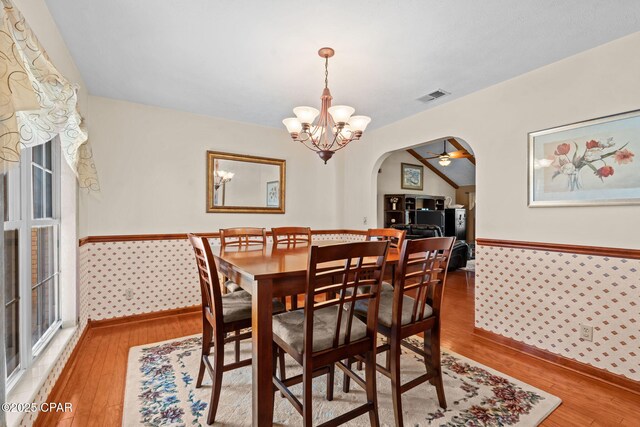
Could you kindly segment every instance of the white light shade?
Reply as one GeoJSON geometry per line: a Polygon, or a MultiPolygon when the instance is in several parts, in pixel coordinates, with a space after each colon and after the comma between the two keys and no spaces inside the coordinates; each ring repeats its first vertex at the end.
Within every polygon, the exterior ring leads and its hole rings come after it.
{"type": "Polygon", "coordinates": [[[364,131],[369,123],[371,122],[371,118],[366,116],[354,116],[349,119],[349,124],[351,128],[354,132],[359,131],[364,132],[364,131]]]}
{"type": "Polygon", "coordinates": [[[342,105],[336,105],[338,106],[333,106],[328,109],[328,111],[335,123],[347,123],[352,114],[355,112],[355,109],[351,107],[342,105]]]}
{"type": "Polygon", "coordinates": [[[444,167],[448,166],[451,163],[451,159],[448,157],[441,157],[439,161],[439,164],[444,167]]]}
{"type": "Polygon", "coordinates": [[[287,118],[282,121],[285,126],[290,134],[299,134],[302,128],[302,125],[298,119],[296,118],[287,118]]]}
{"type": "MultiPolygon", "coordinates": [[[[351,139],[353,135],[353,131],[349,124],[346,124],[340,132],[340,136],[344,139],[351,139]]],[[[335,133],[337,132],[337,128],[335,127],[334,126],[333,131],[335,133]]]]}
{"type": "Polygon", "coordinates": [[[293,109],[294,114],[296,115],[301,124],[311,124],[319,114],[319,110],[311,107],[304,106],[300,106],[293,109]]]}

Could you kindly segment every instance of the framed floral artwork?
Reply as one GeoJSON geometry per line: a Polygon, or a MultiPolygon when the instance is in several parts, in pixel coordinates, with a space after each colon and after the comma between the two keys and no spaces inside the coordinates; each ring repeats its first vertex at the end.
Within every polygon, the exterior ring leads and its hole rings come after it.
{"type": "Polygon", "coordinates": [[[423,190],[423,171],[424,167],[422,165],[418,165],[403,163],[401,163],[401,189],[418,190],[423,190]]]}
{"type": "Polygon", "coordinates": [[[589,206],[611,204],[640,204],[640,159],[635,156],[640,150],[640,110],[637,110],[544,130],[529,133],[529,197],[528,203],[530,207],[567,206],[589,206]]]}
{"type": "Polygon", "coordinates": [[[267,183],[267,196],[266,203],[267,207],[280,207],[279,194],[279,181],[271,181],[267,183]]]}

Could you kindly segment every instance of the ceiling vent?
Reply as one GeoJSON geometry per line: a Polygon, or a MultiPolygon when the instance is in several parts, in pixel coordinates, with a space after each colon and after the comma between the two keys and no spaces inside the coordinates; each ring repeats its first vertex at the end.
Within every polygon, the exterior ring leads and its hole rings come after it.
{"type": "Polygon", "coordinates": [[[420,101],[426,103],[450,94],[450,93],[441,89],[439,89],[426,95],[417,99],[420,101]]]}

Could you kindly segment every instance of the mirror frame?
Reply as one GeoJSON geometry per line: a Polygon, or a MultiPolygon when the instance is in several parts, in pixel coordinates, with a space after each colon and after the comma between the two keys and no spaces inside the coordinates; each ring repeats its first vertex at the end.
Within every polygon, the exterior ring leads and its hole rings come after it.
{"type": "Polygon", "coordinates": [[[260,213],[285,214],[286,174],[286,160],[238,154],[211,151],[207,151],[207,178],[206,189],[207,193],[206,200],[206,209],[207,213],[260,213]],[[214,164],[215,160],[228,160],[273,165],[279,167],[280,189],[279,199],[280,203],[278,207],[224,206],[214,206],[214,187],[213,180],[214,164]]]}

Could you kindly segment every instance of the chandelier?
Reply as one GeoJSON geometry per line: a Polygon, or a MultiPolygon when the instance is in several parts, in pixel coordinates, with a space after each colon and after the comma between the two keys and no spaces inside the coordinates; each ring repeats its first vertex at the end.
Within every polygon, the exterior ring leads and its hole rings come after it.
{"type": "MultiPolygon", "coordinates": [[[[213,175],[214,181],[214,205],[221,206],[225,206],[226,188],[226,183],[230,182],[235,175],[233,172],[229,172],[221,170],[216,170],[213,175]]],[[[218,167],[217,160],[215,166],[218,167]]]]}
{"type": "Polygon", "coordinates": [[[214,187],[217,191],[220,187],[228,182],[233,178],[235,174],[231,172],[228,172],[220,170],[216,170],[214,173],[214,187]]]}
{"type": "Polygon", "coordinates": [[[331,106],[332,97],[328,85],[328,59],[333,56],[335,52],[332,48],[325,47],[318,51],[319,56],[325,59],[325,86],[321,98],[321,110],[306,106],[297,107],[292,110],[297,117],[284,119],[283,122],[294,141],[303,143],[304,146],[317,153],[326,164],[335,152],[347,146],[352,140],[359,140],[372,118],[365,116],[351,116],[356,111],[352,107],[344,105],[331,106]],[[319,117],[314,125],[314,120],[319,117]]]}

